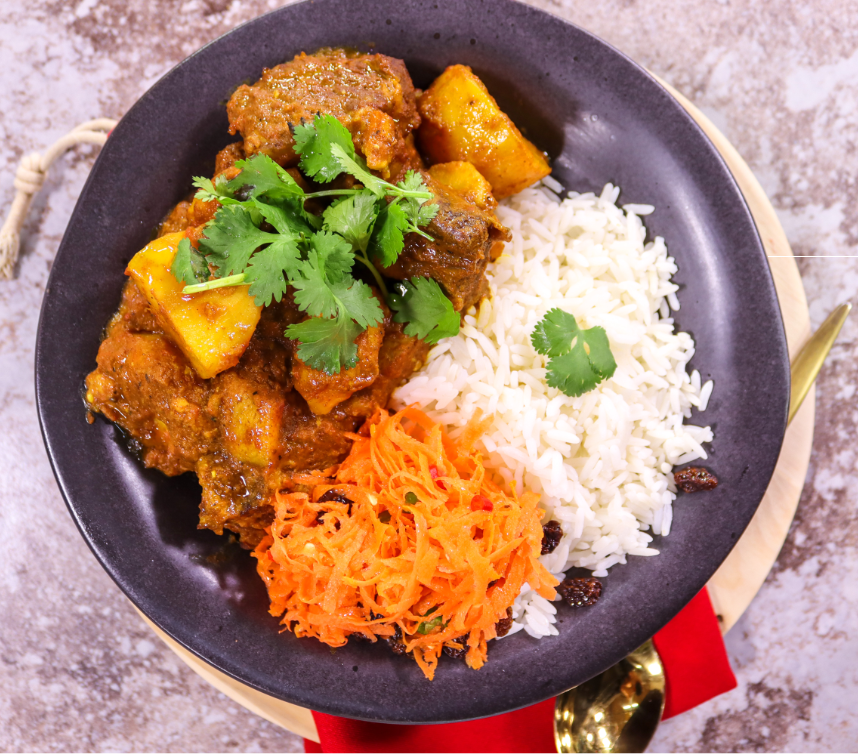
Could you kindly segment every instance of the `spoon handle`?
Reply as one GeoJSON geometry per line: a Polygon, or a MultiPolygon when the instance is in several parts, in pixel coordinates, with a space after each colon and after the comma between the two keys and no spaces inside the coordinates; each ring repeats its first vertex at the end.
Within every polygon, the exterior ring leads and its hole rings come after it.
{"type": "Polygon", "coordinates": [[[829,315],[820,327],[808,340],[792,363],[791,368],[791,384],[788,423],[792,421],[818,374],[840,331],[851,309],[851,304],[847,303],[839,306],[829,315]]]}

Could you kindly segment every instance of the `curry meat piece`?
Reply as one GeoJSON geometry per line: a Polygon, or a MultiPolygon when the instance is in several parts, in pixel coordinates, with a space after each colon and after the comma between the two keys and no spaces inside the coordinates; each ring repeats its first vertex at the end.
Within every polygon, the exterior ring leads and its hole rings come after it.
{"type": "Polygon", "coordinates": [[[298,125],[311,122],[317,113],[334,115],[350,132],[357,148],[365,157],[369,167],[387,177],[391,165],[399,154],[407,152],[406,138],[420,123],[412,81],[402,61],[379,54],[372,55],[351,53],[341,49],[326,49],[311,55],[302,53],[289,62],[265,70],[261,79],[254,84],[241,86],[234,92],[227,105],[231,133],[241,133],[248,157],[262,152],[287,168],[298,163],[298,156],[294,150],[293,130],[298,125]]]}
{"type": "Polygon", "coordinates": [[[431,241],[420,235],[413,233],[406,235],[404,248],[394,266],[379,269],[387,277],[402,280],[418,277],[432,277],[445,289],[456,311],[466,311],[487,294],[486,269],[489,261],[496,259],[509,235],[508,230],[500,224],[492,211],[481,209],[463,195],[434,179],[430,173],[424,171],[422,175],[428,188],[434,195],[438,211],[426,230],[433,237],[431,241]]]}
{"type": "Polygon", "coordinates": [[[384,336],[384,328],[368,327],[355,340],[358,361],[355,366],[333,375],[311,368],[297,355],[293,357],[292,375],[296,390],[303,396],[312,411],[317,415],[325,415],[360,389],[371,385],[379,375],[379,354],[384,336]]]}

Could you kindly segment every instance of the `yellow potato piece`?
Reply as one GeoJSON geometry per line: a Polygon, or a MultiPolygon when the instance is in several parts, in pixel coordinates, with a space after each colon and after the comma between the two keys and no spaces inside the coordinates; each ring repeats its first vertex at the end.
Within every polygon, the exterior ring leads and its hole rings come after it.
{"type": "Polygon", "coordinates": [[[499,107],[482,82],[467,66],[455,65],[446,69],[420,98],[418,105],[422,123],[417,133],[421,150],[431,163],[445,163],[453,161],[466,161],[474,165],[491,185],[494,196],[499,199],[515,194],[550,173],[550,168],[544,155],[524,136],[510,119],[499,107]]]}
{"type": "Polygon", "coordinates": [[[492,210],[497,206],[497,202],[492,194],[492,186],[471,163],[463,161],[454,161],[433,165],[428,171],[433,178],[440,183],[452,189],[482,209],[492,210]]]}
{"type": "Polygon", "coordinates": [[[417,132],[421,150],[431,163],[463,160],[472,164],[492,186],[492,191],[497,199],[511,196],[552,172],[545,156],[523,136],[471,69],[464,65],[453,65],[441,74],[423,94],[418,105],[423,122],[417,132]]]}
{"type": "Polygon", "coordinates": [[[184,285],[173,277],[170,267],[184,233],[178,232],[160,237],[146,246],[132,258],[126,270],[148,301],[165,333],[180,348],[201,378],[208,379],[238,363],[251,338],[260,318],[261,308],[255,305],[254,300],[248,293],[249,286],[228,287],[189,295],[181,293],[184,285]]]}
{"type": "Polygon", "coordinates": [[[223,383],[221,394],[223,398],[220,408],[220,425],[225,446],[232,456],[240,461],[260,467],[266,467],[272,462],[279,443],[282,416],[285,404],[283,398],[272,391],[266,391],[256,383],[245,380],[233,373],[222,376],[223,383]]]}

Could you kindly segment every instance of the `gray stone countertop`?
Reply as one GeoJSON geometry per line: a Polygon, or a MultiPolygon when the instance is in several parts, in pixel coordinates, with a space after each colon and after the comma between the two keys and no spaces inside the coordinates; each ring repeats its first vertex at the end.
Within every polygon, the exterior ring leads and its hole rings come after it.
{"type": "MultiPolygon", "coordinates": [[[[244,711],[191,673],[149,630],[93,558],[70,519],[53,478],[38,429],[33,392],[33,348],[40,304],[52,258],[96,152],[83,146],[55,164],[27,222],[16,280],[0,283],[0,479],[0,749],[7,751],[247,751],[301,751],[301,739],[244,711]]],[[[858,260],[835,255],[858,255],[858,5],[847,0],[602,0],[542,0],[537,4],[598,34],[666,80],[703,109],[749,163],[776,207],[799,261],[815,327],[838,302],[858,299],[858,260]]],[[[794,525],[773,572],[727,641],[739,688],[662,725],[651,751],[854,751],[858,740],[858,480],[855,438],[858,316],[848,322],[818,381],[816,436],[809,474],[794,525]]],[[[163,72],[209,40],[280,3],[261,0],[28,0],[4,0],[0,12],[0,208],[12,201],[12,175],[23,153],[44,148],[77,123],[98,116],[120,117],[163,72]]]]}

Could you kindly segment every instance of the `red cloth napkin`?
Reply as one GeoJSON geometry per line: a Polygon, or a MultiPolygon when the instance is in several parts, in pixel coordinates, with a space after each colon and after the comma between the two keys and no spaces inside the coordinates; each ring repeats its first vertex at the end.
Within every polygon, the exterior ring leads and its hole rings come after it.
{"type": "MultiPolygon", "coordinates": [[[[517,711],[473,721],[440,725],[394,725],[359,721],[313,712],[321,744],[305,739],[305,751],[311,752],[555,752],[553,732],[554,699],[550,699],[517,711]]],[[[666,697],[664,719],[679,714],[736,687],[737,683],[729,664],[718,622],[705,588],[669,623],[653,639],[664,666],[666,678],[666,697]]]]}

